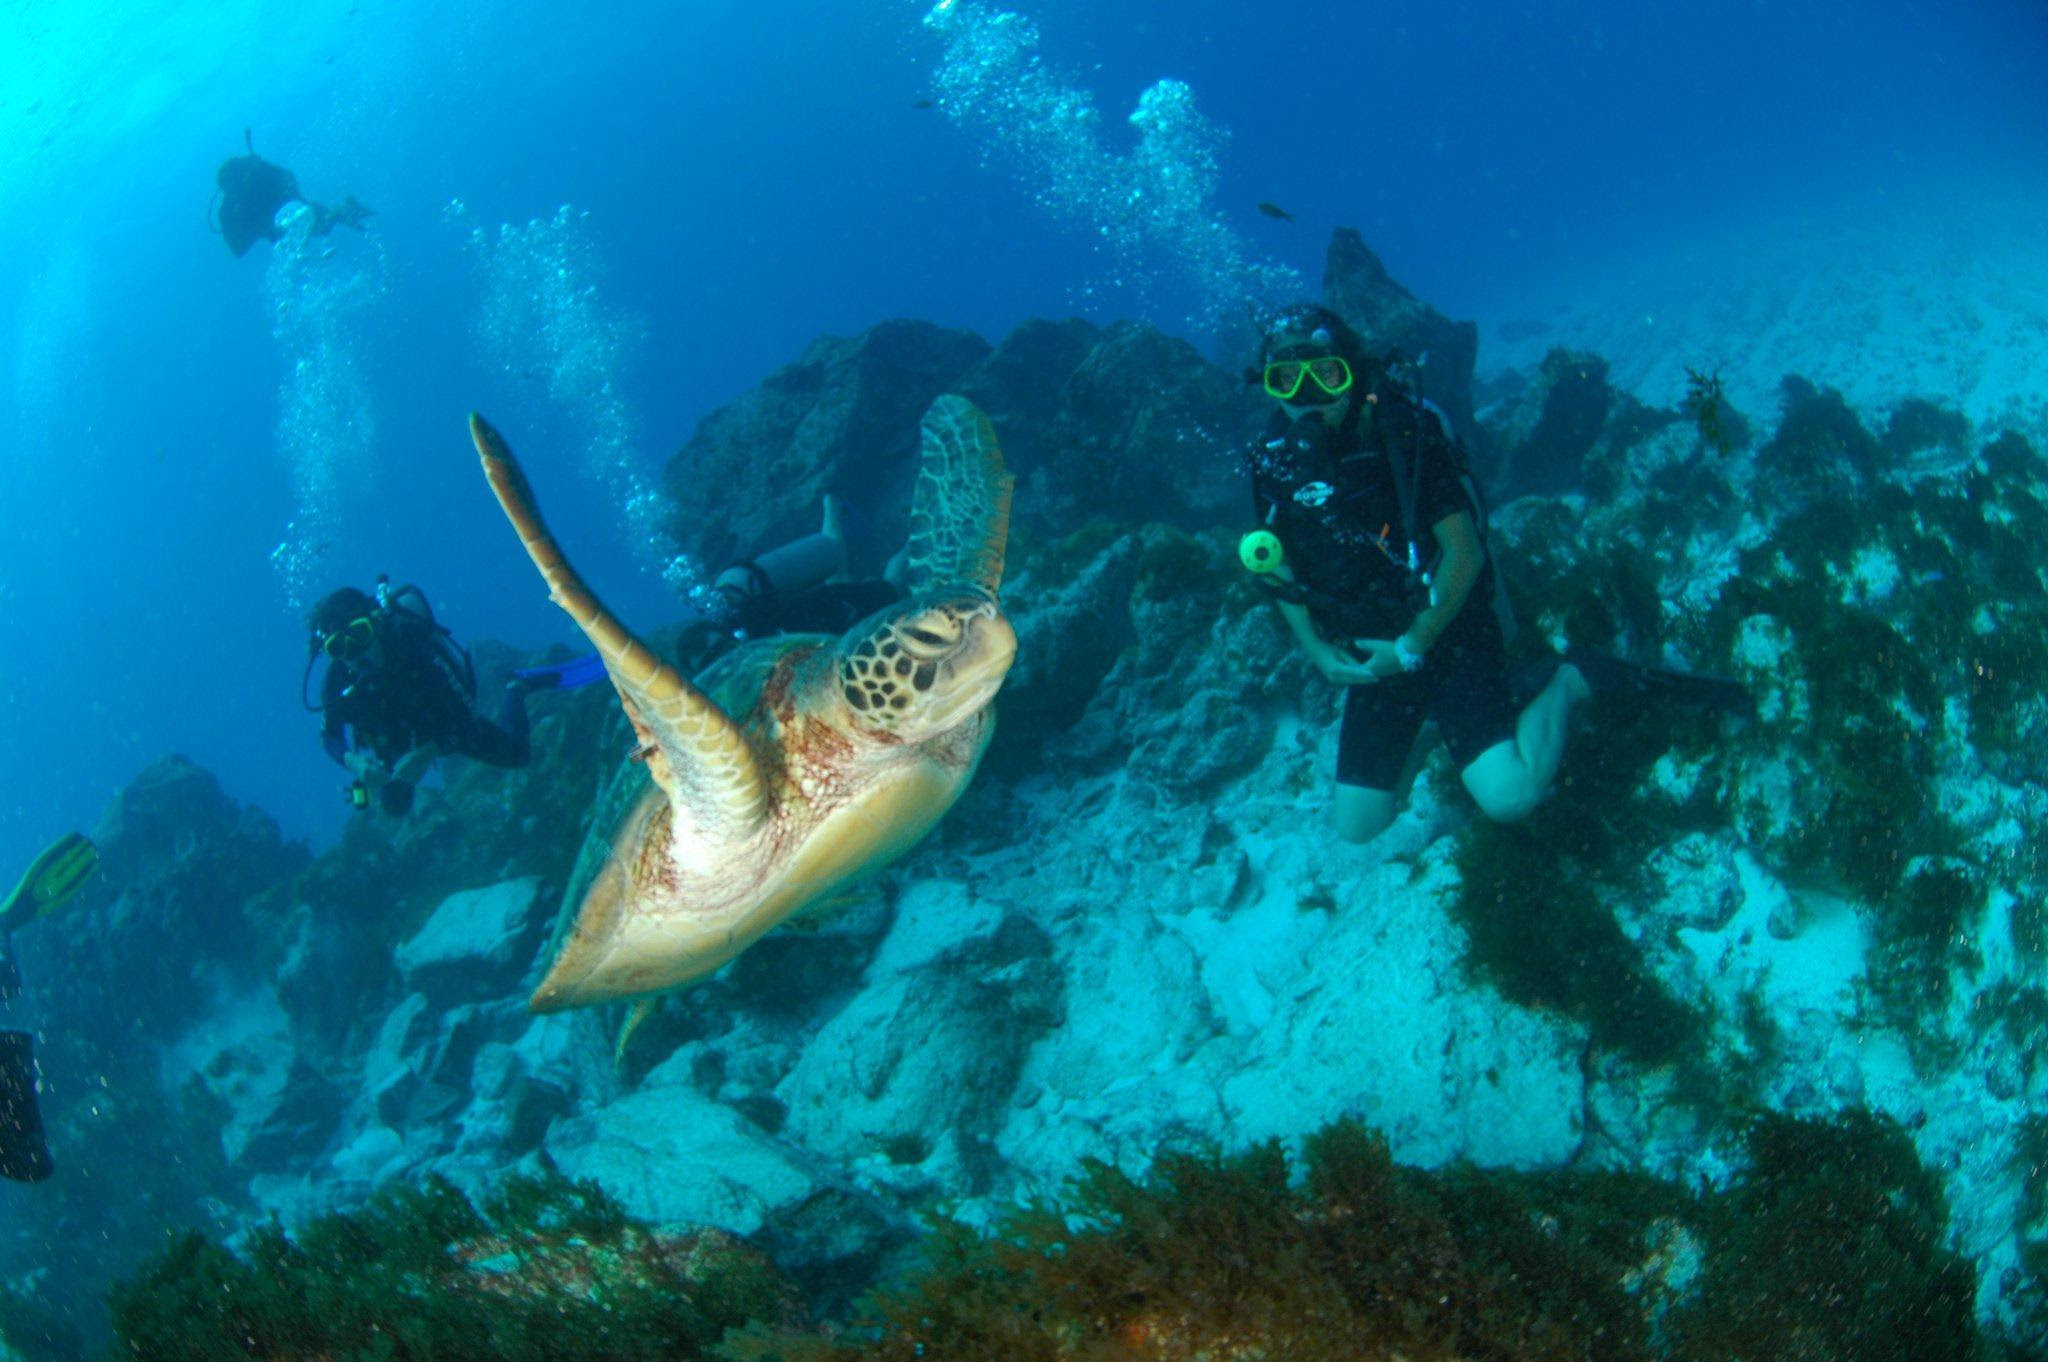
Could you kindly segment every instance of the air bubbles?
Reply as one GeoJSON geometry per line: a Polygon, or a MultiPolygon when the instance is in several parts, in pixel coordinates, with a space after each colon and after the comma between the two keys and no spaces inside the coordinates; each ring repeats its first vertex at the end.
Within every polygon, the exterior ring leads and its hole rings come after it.
{"type": "Polygon", "coordinates": [[[1092,95],[1055,75],[1038,56],[1039,32],[1016,13],[946,0],[928,14],[925,23],[948,40],[934,78],[941,109],[957,123],[984,138],[983,163],[993,148],[1029,184],[1034,200],[1051,215],[1079,226],[1111,254],[1112,267],[1122,283],[1143,294],[1154,288],[1158,271],[1170,270],[1192,283],[1201,298],[1200,329],[1215,330],[1240,313],[1246,303],[1265,306],[1302,292],[1305,284],[1294,270],[1253,256],[1212,204],[1220,178],[1219,153],[1228,136],[1201,116],[1186,82],[1162,79],[1143,93],[1128,120],[1138,139],[1131,152],[1117,153],[1104,144],[1092,95]]]}
{"type": "Polygon", "coordinates": [[[604,274],[586,213],[564,203],[548,218],[471,233],[469,240],[486,291],[476,333],[494,364],[507,374],[545,381],[546,417],[567,420],[582,438],[581,472],[619,507],[637,558],[679,592],[702,574],[676,551],[669,525],[672,509],[649,475],[639,451],[642,433],[636,413],[616,386],[615,376],[635,364],[646,333],[640,319],[607,303],[602,286],[604,274]]]}
{"type": "Polygon", "coordinates": [[[276,222],[285,232],[273,247],[265,277],[274,337],[286,367],[280,393],[276,442],[290,475],[295,509],[284,540],[270,556],[293,610],[303,609],[321,589],[316,560],[338,533],[344,492],[367,484],[377,431],[376,408],[363,375],[364,317],[388,289],[388,264],[380,240],[373,234],[351,239],[345,252],[313,234],[314,214],[301,203],[281,209],[276,222]]]}

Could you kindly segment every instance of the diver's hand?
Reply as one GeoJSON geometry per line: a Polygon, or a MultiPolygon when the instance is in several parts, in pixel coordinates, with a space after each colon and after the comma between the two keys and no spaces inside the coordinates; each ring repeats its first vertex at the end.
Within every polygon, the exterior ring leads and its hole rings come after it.
{"type": "Polygon", "coordinates": [[[1383,680],[1404,674],[1406,670],[1401,661],[1394,642],[1390,640],[1368,639],[1353,640],[1353,647],[1356,653],[1364,659],[1364,666],[1374,680],[1383,680]]]}
{"type": "Polygon", "coordinates": [[[373,753],[362,751],[353,751],[348,754],[344,764],[351,773],[363,781],[381,780],[388,775],[384,763],[373,753]]]}
{"type": "Polygon", "coordinates": [[[1344,650],[1324,644],[1309,649],[1309,661],[1323,677],[1333,685],[1350,686],[1376,683],[1380,678],[1372,672],[1368,663],[1344,650]]]}

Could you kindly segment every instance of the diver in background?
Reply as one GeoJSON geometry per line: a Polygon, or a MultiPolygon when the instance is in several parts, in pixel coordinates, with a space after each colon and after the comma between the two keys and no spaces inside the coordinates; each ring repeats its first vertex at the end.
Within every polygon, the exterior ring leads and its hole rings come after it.
{"type": "Polygon", "coordinates": [[[522,768],[531,760],[526,697],[537,690],[582,686],[604,675],[595,655],[516,673],[507,685],[496,723],[475,713],[476,677],[470,658],[437,619],[417,586],[392,588],[381,578],[374,597],[350,586],[337,589],[319,602],[309,618],[309,650],[301,702],[322,715],[321,738],[327,754],[357,777],[345,790],[357,808],[367,807],[373,794],[384,813],[399,817],[410,811],[416,786],[440,756],[453,753],[502,768],[522,768]],[[317,707],[305,699],[305,684],[322,655],[329,661],[317,707]]]}
{"type": "Polygon", "coordinates": [[[677,644],[677,662],[686,677],[700,673],[739,641],[785,633],[842,633],[868,616],[900,600],[903,553],[891,560],[881,579],[851,579],[847,574],[847,553],[838,497],[826,494],[820,531],[724,569],[713,582],[708,614],[685,625],[677,644]]]}
{"type": "Polygon", "coordinates": [[[259,238],[275,242],[285,234],[277,219],[278,211],[290,203],[304,203],[313,215],[312,236],[326,235],[338,224],[361,230],[363,221],[374,214],[351,195],[333,209],[307,199],[301,194],[292,171],[255,155],[250,131],[245,129],[245,155],[224,161],[217,171],[217,217],[214,227],[234,256],[242,257],[259,238]]]}
{"type": "Polygon", "coordinates": [[[1425,753],[1424,725],[1434,722],[1480,811],[1498,822],[1529,815],[1546,795],[1562,759],[1571,713],[1596,694],[1652,695],[1711,710],[1747,712],[1752,699],[1737,682],[1640,666],[1579,649],[1544,660],[1536,684],[1512,684],[1505,649],[1511,621],[1485,535],[1485,503],[1440,412],[1407,390],[1340,317],[1319,305],[1297,304],[1276,315],[1263,330],[1259,367],[1248,374],[1275,402],[1271,425],[1248,462],[1259,527],[1240,544],[1242,560],[1274,597],[1296,641],[1320,674],[1346,691],[1338,745],[1334,821],[1340,838],[1362,843],[1390,826],[1425,753]]]}
{"type": "MultiPolygon", "coordinates": [[[[97,866],[98,852],[91,840],[70,832],[43,850],[0,906],[0,1008],[10,1003],[21,993],[21,980],[10,949],[12,930],[60,909],[84,886],[97,866]]],[[[42,1181],[54,1173],[54,1163],[47,1148],[39,1108],[32,1033],[25,1029],[0,1029],[0,1178],[28,1182],[42,1181]]]]}

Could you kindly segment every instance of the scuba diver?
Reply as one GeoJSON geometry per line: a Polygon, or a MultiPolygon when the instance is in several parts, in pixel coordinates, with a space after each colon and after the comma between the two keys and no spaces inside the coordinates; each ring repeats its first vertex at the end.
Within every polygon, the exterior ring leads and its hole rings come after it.
{"type": "Polygon", "coordinates": [[[881,579],[857,580],[847,576],[847,553],[840,505],[835,495],[825,495],[820,531],[724,569],[714,581],[706,613],[685,626],[677,643],[677,663],[685,676],[696,676],[741,641],[785,633],[843,633],[868,616],[898,601],[903,594],[899,582],[907,550],[892,559],[881,579]]]}
{"type": "MultiPolygon", "coordinates": [[[[98,852],[91,840],[70,832],[43,850],[0,906],[0,1007],[12,1002],[21,993],[21,980],[11,952],[12,930],[60,909],[85,885],[97,866],[98,852]]],[[[55,1171],[41,1124],[32,1033],[24,1029],[0,1029],[0,1178],[26,1182],[43,1181],[55,1171]]]]}
{"type": "Polygon", "coordinates": [[[303,203],[312,214],[311,236],[327,235],[338,225],[359,229],[374,212],[349,195],[333,209],[303,197],[292,171],[255,155],[250,131],[245,129],[246,154],[223,162],[216,173],[218,191],[211,225],[235,257],[242,257],[259,238],[275,242],[285,235],[277,219],[279,211],[289,203],[303,203]]]}
{"type": "Polygon", "coordinates": [[[438,758],[451,752],[497,767],[520,768],[531,760],[526,697],[534,691],[587,685],[605,674],[596,655],[517,672],[507,684],[496,723],[474,712],[477,684],[472,660],[437,619],[417,586],[393,588],[380,576],[374,596],[348,586],[320,600],[309,618],[309,653],[301,689],[302,705],[322,715],[321,738],[328,755],[355,775],[344,791],[356,808],[368,808],[373,796],[383,812],[395,817],[409,812],[417,785],[438,758]],[[318,706],[305,697],[313,668],[322,656],[329,659],[318,706]]]}
{"type": "Polygon", "coordinates": [[[1545,661],[1538,684],[1512,685],[1505,652],[1512,625],[1503,587],[1485,542],[1486,504],[1442,413],[1396,378],[1395,365],[1368,356],[1362,338],[1329,308],[1300,303],[1280,311],[1263,327],[1259,367],[1247,373],[1276,403],[1270,429],[1248,458],[1257,528],[1239,544],[1242,561],[1274,598],[1294,638],[1318,673],[1345,689],[1333,810],[1336,834],[1348,841],[1366,842],[1390,825],[1428,749],[1421,739],[1425,723],[1433,720],[1475,802],[1488,818],[1510,822],[1528,815],[1545,796],[1561,762],[1571,712],[1596,694],[1656,695],[1709,709],[1745,711],[1753,702],[1737,682],[1643,667],[1576,649],[1545,661]]]}

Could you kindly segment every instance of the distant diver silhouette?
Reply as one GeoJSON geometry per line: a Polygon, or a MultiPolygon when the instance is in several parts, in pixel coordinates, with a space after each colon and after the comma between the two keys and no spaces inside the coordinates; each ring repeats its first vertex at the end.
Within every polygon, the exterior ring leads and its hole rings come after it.
{"type": "Polygon", "coordinates": [[[277,221],[277,213],[288,203],[305,203],[313,215],[312,235],[324,235],[340,224],[361,230],[363,222],[374,213],[351,195],[333,209],[303,197],[292,171],[254,154],[251,130],[244,128],[246,154],[223,162],[217,172],[217,193],[209,212],[209,228],[222,237],[233,256],[242,257],[258,239],[277,242],[285,233],[277,221]]]}

